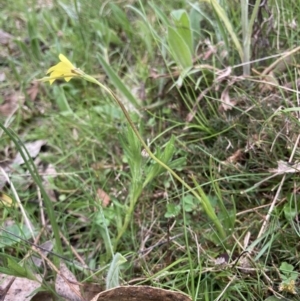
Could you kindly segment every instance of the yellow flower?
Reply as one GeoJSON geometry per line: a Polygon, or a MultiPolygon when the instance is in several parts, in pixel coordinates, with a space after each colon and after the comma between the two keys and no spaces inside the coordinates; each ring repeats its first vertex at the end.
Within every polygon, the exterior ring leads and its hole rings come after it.
{"type": "Polygon", "coordinates": [[[62,54],[59,55],[60,62],[54,66],[48,69],[47,73],[45,74],[50,74],[50,76],[40,79],[40,81],[49,81],[51,85],[56,79],[63,78],[68,82],[69,81],[74,77],[82,76],[84,74],[81,70],[77,68],[62,54]]]}

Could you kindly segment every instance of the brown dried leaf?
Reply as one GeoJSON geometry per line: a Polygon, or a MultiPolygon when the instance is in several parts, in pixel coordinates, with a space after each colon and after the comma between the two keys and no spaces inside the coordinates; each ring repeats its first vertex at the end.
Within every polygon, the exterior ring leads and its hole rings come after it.
{"type": "Polygon", "coordinates": [[[27,89],[27,93],[31,101],[35,101],[36,98],[39,91],[39,89],[40,83],[38,81],[34,81],[33,83],[32,81],[30,88],[27,89]]]}
{"type": "Polygon", "coordinates": [[[83,287],[82,289],[84,298],[87,300],[91,300],[96,294],[104,290],[103,286],[97,283],[93,283],[88,282],[84,283],[83,282],[83,287]]]}
{"type": "Polygon", "coordinates": [[[232,72],[232,68],[231,67],[227,67],[227,68],[218,72],[217,73],[218,77],[217,75],[216,81],[219,82],[223,80],[223,79],[228,77],[231,73],[232,72]]]}
{"type": "Polygon", "coordinates": [[[105,191],[100,188],[98,188],[97,191],[97,195],[99,199],[100,200],[103,207],[107,207],[110,203],[110,198],[109,196],[105,191]]]}
{"type": "Polygon", "coordinates": [[[0,274],[0,283],[1,281],[0,290],[0,301],[4,301],[7,294],[7,293],[12,285],[16,278],[11,276],[3,275],[0,274]],[[3,281],[4,279],[4,283],[3,281]]]}
{"type": "Polygon", "coordinates": [[[18,107],[24,103],[25,98],[23,94],[19,92],[13,92],[4,97],[4,101],[3,104],[0,105],[0,115],[7,117],[11,115],[16,111],[18,107]]]}
{"type": "Polygon", "coordinates": [[[14,37],[10,34],[1,30],[0,31],[0,44],[5,46],[9,45],[10,41],[11,43],[14,37]]]}
{"type": "Polygon", "coordinates": [[[91,301],[191,301],[191,298],[183,293],[179,292],[173,291],[147,286],[120,286],[100,293],[94,297],[91,301]]]}
{"type": "Polygon", "coordinates": [[[18,300],[27,301],[31,300],[33,296],[32,293],[41,286],[42,279],[41,279],[40,275],[35,275],[35,277],[39,280],[37,281],[30,280],[26,278],[21,278],[9,276],[1,274],[0,275],[0,281],[1,285],[0,288],[1,292],[4,289],[9,285],[13,278],[15,278],[14,282],[12,283],[7,292],[4,300],[7,301],[14,301],[18,300]]]}
{"type": "Polygon", "coordinates": [[[241,159],[242,155],[242,150],[240,149],[239,148],[236,152],[226,159],[226,162],[234,164],[238,162],[241,159]]]}
{"type": "Polygon", "coordinates": [[[6,77],[5,73],[4,72],[0,72],[0,82],[1,82],[5,81],[6,77]]]}
{"type": "Polygon", "coordinates": [[[275,77],[273,72],[270,72],[269,74],[262,77],[262,79],[264,82],[259,85],[259,87],[262,93],[271,92],[269,91],[274,91],[279,85],[277,78],[275,77]]]}
{"type": "MultiPolygon", "coordinates": [[[[51,240],[45,242],[38,247],[40,247],[39,249],[41,253],[45,256],[47,256],[50,250],[51,252],[53,248],[53,244],[51,240]]],[[[35,256],[32,256],[32,260],[35,265],[35,266],[40,267],[42,263],[42,259],[35,256]]]]}
{"type": "MultiPolygon", "coordinates": [[[[38,155],[40,151],[42,146],[46,144],[46,141],[42,140],[37,140],[37,141],[26,143],[25,142],[25,146],[31,158],[35,158],[38,155]]],[[[24,160],[19,152],[17,154],[12,164],[20,165],[24,163],[24,160]]],[[[26,159],[28,159],[27,154],[25,154],[26,159]]]]}
{"type": "Polygon", "coordinates": [[[223,91],[221,95],[221,105],[219,107],[219,111],[221,112],[225,111],[230,110],[235,106],[237,102],[235,100],[231,100],[230,96],[229,95],[229,86],[227,86],[223,91]]]}
{"type": "Polygon", "coordinates": [[[35,296],[34,295],[32,299],[30,300],[33,301],[55,301],[58,299],[54,297],[51,292],[43,291],[39,291],[35,296]]]}
{"type": "Polygon", "coordinates": [[[281,160],[276,163],[278,163],[278,167],[274,169],[269,169],[269,172],[274,173],[280,174],[291,173],[295,173],[300,172],[300,163],[298,163],[292,164],[281,160]]]}
{"type": "Polygon", "coordinates": [[[60,273],[57,275],[55,283],[55,288],[57,293],[62,297],[63,297],[68,300],[75,301],[82,301],[84,300],[82,296],[81,295],[80,288],[77,281],[75,277],[63,262],[61,262],[60,265],[60,273]]]}

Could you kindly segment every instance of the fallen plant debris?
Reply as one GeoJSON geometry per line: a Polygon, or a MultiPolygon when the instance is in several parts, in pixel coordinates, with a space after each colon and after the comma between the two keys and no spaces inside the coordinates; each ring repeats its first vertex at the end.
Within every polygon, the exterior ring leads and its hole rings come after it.
{"type": "Polygon", "coordinates": [[[80,289],[80,285],[77,281],[75,276],[71,272],[63,262],[61,262],[60,265],[59,273],[56,278],[55,285],[55,290],[59,295],[67,300],[76,301],[82,301],[84,300],[82,296],[81,295],[80,289]]]}
{"type": "Polygon", "coordinates": [[[18,109],[20,107],[21,107],[25,100],[23,93],[19,92],[15,91],[17,92],[12,92],[8,94],[4,97],[4,101],[0,106],[0,115],[4,117],[8,117],[13,115],[18,109]]]}
{"type": "Polygon", "coordinates": [[[146,301],[191,301],[190,297],[182,293],[148,286],[122,286],[118,287],[99,293],[90,301],[137,301],[141,300],[146,301]]]}
{"type": "Polygon", "coordinates": [[[277,168],[273,168],[268,170],[272,173],[275,173],[279,175],[281,174],[292,173],[296,173],[300,172],[300,163],[285,162],[285,161],[280,160],[277,162],[278,164],[277,168]]]}

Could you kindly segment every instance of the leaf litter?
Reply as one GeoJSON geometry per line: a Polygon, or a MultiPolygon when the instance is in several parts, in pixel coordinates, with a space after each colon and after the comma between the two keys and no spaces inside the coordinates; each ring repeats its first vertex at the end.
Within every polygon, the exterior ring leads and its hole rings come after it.
{"type": "Polygon", "coordinates": [[[81,294],[80,290],[80,286],[76,279],[76,278],[73,273],[69,270],[65,263],[64,264],[61,260],[60,266],[60,270],[56,278],[55,285],[55,289],[56,293],[67,300],[74,301],[83,301],[84,299],[81,294]]]}

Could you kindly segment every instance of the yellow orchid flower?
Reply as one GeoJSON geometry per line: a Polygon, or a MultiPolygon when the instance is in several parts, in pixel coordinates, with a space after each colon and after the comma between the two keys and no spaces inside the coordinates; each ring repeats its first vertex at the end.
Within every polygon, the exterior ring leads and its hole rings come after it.
{"type": "Polygon", "coordinates": [[[59,54],[59,56],[60,62],[54,66],[48,69],[47,73],[45,74],[50,74],[50,76],[40,79],[42,82],[49,81],[51,85],[56,79],[63,78],[68,82],[69,81],[74,77],[82,76],[84,73],[79,69],[74,66],[63,54],[59,54]]]}

